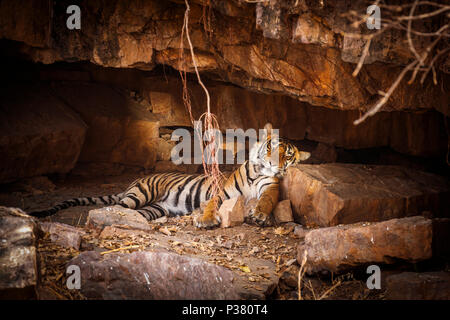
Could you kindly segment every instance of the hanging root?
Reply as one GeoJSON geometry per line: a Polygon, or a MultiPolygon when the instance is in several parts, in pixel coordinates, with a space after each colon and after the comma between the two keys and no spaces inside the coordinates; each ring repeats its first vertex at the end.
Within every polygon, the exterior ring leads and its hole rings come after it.
{"type": "MultiPolygon", "coordinates": [[[[180,57],[179,68],[183,86],[183,101],[185,106],[188,111],[191,121],[194,127],[194,136],[196,131],[199,131],[196,137],[201,137],[202,128],[208,141],[203,140],[200,144],[202,153],[202,161],[205,174],[209,176],[212,180],[211,198],[221,193],[222,189],[222,185],[223,175],[220,171],[219,167],[218,150],[219,146],[214,133],[220,130],[216,116],[211,113],[210,104],[210,97],[209,92],[201,79],[194,50],[189,33],[189,14],[190,8],[188,0],[185,0],[186,8],[180,42],[180,57]],[[182,63],[185,61],[184,54],[184,35],[186,37],[189,47],[192,63],[194,67],[198,82],[205,93],[207,107],[207,111],[200,116],[199,120],[202,127],[198,128],[195,127],[194,120],[192,113],[192,107],[187,85],[186,70],[182,63]],[[208,146],[210,152],[205,156],[205,150],[208,146]]],[[[209,26],[209,31],[211,30],[209,26]]]]}

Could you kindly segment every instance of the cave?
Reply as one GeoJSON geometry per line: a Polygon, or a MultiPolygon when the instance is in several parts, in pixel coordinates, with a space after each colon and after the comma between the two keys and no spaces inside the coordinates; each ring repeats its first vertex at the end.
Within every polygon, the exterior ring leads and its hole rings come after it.
{"type": "MultiPolygon", "coordinates": [[[[365,13],[372,1],[214,0],[84,1],[4,0],[0,2],[0,67],[3,71],[0,99],[0,299],[46,300],[123,299],[219,299],[321,300],[450,299],[450,168],[449,163],[450,64],[448,24],[450,8],[447,4],[409,1],[380,1],[381,14],[394,23],[381,22],[381,29],[370,29],[365,13]],[[173,161],[173,150],[180,141],[174,133],[184,129],[195,142],[194,120],[203,119],[213,113],[218,130],[261,130],[269,122],[283,140],[309,156],[299,164],[291,164],[280,179],[278,198],[264,227],[248,219],[259,202],[244,196],[225,200],[218,209],[221,221],[212,228],[198,228],[194,219],[204,211],[204,203],[183,215],[164,215],[148,222],[139,211],[106,202],[78,203],[45,218],[30,217],[27,213],[45,210],[69,199],[122,194],[135,179],[161,174],[211,175],[213,165],[191,154],[182,164],[173,161]],[[368,281],[373,270],[381,272],[381,280],[368,281]],[[432,12],[428,19],[407,19],[432,12]],[[359,16],[367,21],[354,24],[359,16]],[[81,271],[81,280],[73,277],[81,271]]],[[[221,161],[217,168],[226,178],[242,167],[236,156],[239,150],[249,160],[252,143],[248,140],[217,145],[233,161],[221,161]]]]}

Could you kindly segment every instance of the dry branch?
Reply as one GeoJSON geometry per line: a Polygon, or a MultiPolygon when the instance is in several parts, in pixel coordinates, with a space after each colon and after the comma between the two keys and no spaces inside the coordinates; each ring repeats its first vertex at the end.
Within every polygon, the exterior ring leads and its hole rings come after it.
{"type": "MultiPolygon", "coordinates": [[[[413,70],[410,78],[407,84],[412,84],[415,80],[419,72],[424,72],[419,83],[423,84],[429,72],[432,71],[433,75],[433,83],[437,86],[437,80],[435,66],[439,58],[448,52],[448,48],[439,49],[442,39],[450,38],[449,28],[450,23],[446,23],[440,26],[438,30],[434,32],[424,32],[413,29],[413,22],[415,21],[433,18],[441,21],[445,21],[450,10],[450,5],[429,1],[414,0],[412,3],[397,5],[391,5],[379,4],[377,0],[372,4],[379,5],[381,8],[386,9],[388,18],[382,18],[382,28],[370,34],[363,34],[347,32],[341,32],[344,37],[363,39],[367,41],[352,75],[356,77],[360,71],[369,52],[370,46],[373,39],[381,35],[390,29],[394,29],[401,30],[406,32],[406,41],[409,51],[412,53],[413,59],[409,64],[404,67],[396,79],[386,91],[379,91],[381,97],[373,107],[372,107],[358,119],[354,121],[354,125],[358,125],[371,116],[377,113],[387,102],[400,83],[409,71],[413,70]],[[424,49],[419,51],[413,41],[412,35],[419,37],[435,37],[431,44],[424,49]],[[418,7],[423,7],[430,6],[435,10],[429,12],[421,13],[417,13],[418,7]],[[403,14],[404,10],[408,10],[408,14],[403,14]]],[[[370,17],[366,14],[362,15],[354,11],[342,15],[352,20],[352,24],[356,29],[370,17]]]]}
{"type": "Polygon", "coordinates": [[[306,271],[305,267],[307,260],[307,252],[305,249],[303,256],[300,268],[298,274],[298,300],[302,300],[301,290],[302,282],[303,277],[306,271]]]}

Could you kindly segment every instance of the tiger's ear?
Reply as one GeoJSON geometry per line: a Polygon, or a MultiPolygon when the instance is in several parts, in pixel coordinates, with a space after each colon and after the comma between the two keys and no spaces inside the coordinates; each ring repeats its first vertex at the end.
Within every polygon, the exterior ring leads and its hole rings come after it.
{"type": "Polygon", "coordinates": [[[278,137],[278,135],[273,132],[273,128],[272,124],[268,122],[264,127],[264,133],[262,138],[264,138],[261,140],[267,140],[273,137],[278,137]]]}
{"type": "Polygon", "coordinates": [[[308,152],[299,151],[299,156],[297,160],[297,163],[301,163],[299,162],[304,161],[308,159],[309,157],[310,159],[311,154],[308,152]]]}

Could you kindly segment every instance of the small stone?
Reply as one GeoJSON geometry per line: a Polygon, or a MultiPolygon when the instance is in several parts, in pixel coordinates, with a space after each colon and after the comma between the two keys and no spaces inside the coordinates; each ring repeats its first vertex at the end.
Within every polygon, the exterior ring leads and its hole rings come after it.
{"type": "Polygon", "coordinates": [[[294,235],[299,238],[301,239],[305,238],[306,234],[311,230],[309,230],[300,225],[296,226],[295,225],[294,231],[294,235]]]}
{"type": "Polygon", "coordinates": [[[259,251],[261,250],[257,247],[253,247],[250,251],[249,253],[252,254],[261,252],[259,251]]]}
{"type": "Polygon", "coordinates": [[[293,217],[290,200],[283,200],[279,202],[278,203],[273,212],[274,217],[276,222],[279,223],[284,223],[291,222],[293,221],[293,217]]]}
{"type": "Polygon", "coordinates": [[[125,208],[119,205],[107,207],[91,210],[90,209],[86,224],[86,227],[94,230],[101,231],[104,227],[114,225],[125,225],[129,227],[141,230],[150,230],[153,228],[151,226],[145,218],[135,210],[125,208]]]}
{"type": "Polygon", "coordinates": [[[249,216],[252,211],[253,210],[254,210],[258,202],[258,199],[254,198],[250,198],[250,200],[249,198],[245,204],[244,213],[245,218],[246,217],[249,216]]]}
{"type": "Polygon", "coordinates": [[[234,242],[231,240],[229,240],[224,242],[220,245],[223,247],[228,249],[232,249],[234,245],[234,242]]]}
{"type": "Polygon", "coordinates": [[[244,221],[244,198],[240,196],[241,197],[232,198],[224,201],[220,207],[218,213],[221,219],[221,227],[224,228],[236,226],[241,225],[244,221]]]}
{"type": "Polygon", "coordinates": [[[51,241],[63,247],[69,248],[73,248],[79,250],[81,244],[82,236],[86,234],[83,230],[66,224],[54,222],[41,222],[40,227],[42,231],[50,234],[51,241]]]}

